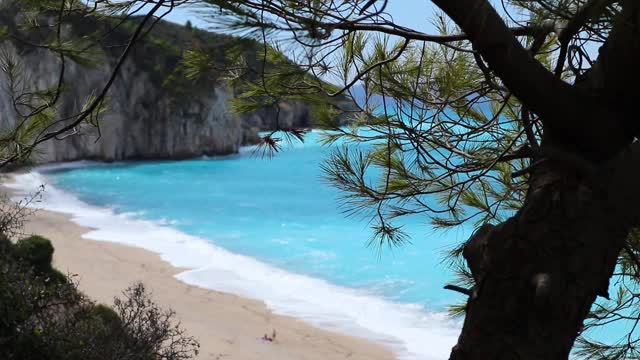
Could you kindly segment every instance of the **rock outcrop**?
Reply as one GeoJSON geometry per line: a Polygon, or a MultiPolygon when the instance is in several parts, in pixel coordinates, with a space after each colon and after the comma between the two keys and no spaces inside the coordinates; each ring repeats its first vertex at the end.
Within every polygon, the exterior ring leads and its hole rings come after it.
{"type": "MultiPolygon", "coordinates": [[[[223,53],[233,42],[244,41],[247,53],[255,52],[257,47],[254,42],[206,32],[161,21],[145,40],[134,49],[108,94],[108,109],[101,117],[98,127],[86,125],[79,129],[79,135],[42,144],[31,159],[37,163],[91,159],[110,161],[132,159],[176,159],[238,152],[239,146],[256,141],[258,131],[274,128],[276,111],[266,109],[240,116],[231,112],[229,101],[235,93],[221,81],[210,79],[191,83],[182,78],[179,69],[182,52],[194,45],[223,53]]],[[[77,112],[90,94],[104,85],[122,49],[113,48],[113,44],[124,44],[129,34],[124,27],[113,33],[108,41],[98,51],[101,62],[98,66],[90,67],[70,60],[66,61],[65,80],[70,86],[61,99],[59,109],[61,117],[77,112]]],[[[12,39],[0,40],[0,50],[17,60],[21,65],[24,84],[28,89],[46,89],[57,84],[60,62],[55,54],[47,50],[30,47],[12,39]]],[[[0,128],[5,129],[15,126],[16,117],[8,87],[8,78],[0,76],[0,128]]],[[[280,126],[309,126],[309,111],[305,105],[293,103],[280,113],[280,126]]],[[[80,37],[99,26],[107,26],[94,20],[81,19],[64,27],[66,37],[80,37]]],[[[0,15],[0,26],[14,26],[17,14],[9,15],[0,15]]]]}

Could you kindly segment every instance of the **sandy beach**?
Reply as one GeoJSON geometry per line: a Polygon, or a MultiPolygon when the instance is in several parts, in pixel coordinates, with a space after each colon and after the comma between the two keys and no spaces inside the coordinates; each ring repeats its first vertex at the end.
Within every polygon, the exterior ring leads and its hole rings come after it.
{"type": "Polygon", "coordinates": [[[98,302],[112,304],[113,298],[133,283],[141,280],[152,293],[152,298],[163,307],[171,307],[176,313],[176,317],[189,334],[196,337],[201,345],[199,359],[227,360],[272,359],[282,360],[287,359],[364,359],[371,360],[394,359],[392,352],[383,346],[366,340],[319,329],[294,318],[274,314],[260,301],[187,285],[174,278],[181,270],[166,263],[156,254],[143,249],[107,242],[84,239],[82,235],[90,230],[74,224],[67,215],[43,210],[39,210],[25,225],[24,233],[41,235],[50,239],[55,247],[54,264],[60,271],[75,274],[81,290],[98,302]],[[274,329],[277,333],[276,342],[266,342],[259,339],[266,333],[271,334],[274,329]]]}

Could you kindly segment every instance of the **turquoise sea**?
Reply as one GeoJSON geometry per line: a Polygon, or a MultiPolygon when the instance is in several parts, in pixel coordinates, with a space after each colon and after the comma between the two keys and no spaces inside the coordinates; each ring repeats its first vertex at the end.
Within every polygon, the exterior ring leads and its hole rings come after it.
{"type": "Polygon", "coordinates": [[[369,338],[389,345],[404,359],[445,359],[456,340],[461,320],[449,319],[445,313],[446,305],[464,300],[461,295],[442,288],[453,276],[443,262],[443,253],[453,245],[467,239],[472,229],[467,227],[445,232],[432,230],[426,217],[409,217],[403,223],[411,238],[411,243],[398,248],[366,246],[372,234],[367,218],[346,216],[339,200],[341,193],[324,182],[319,164],[332,148],[319,145],[317,133],[310,133],[304,143],[295,144],[271,158],[258,157],[251,148],[244,148],[238,155],[183,161],[134,162],[110,164],[79,163],[46,169],[20,176],[16,186],[25,192],[34,190],[41,183],[48,183],[42,205],[46,208],[73,214],[75,222],[97,229],[86,235],[89,239],[117,241],[146,248],[159,253],[172,264],[193,269],[177,275],[184,282],[261,299],[276,312],[295,316],[319,326],[369,338]]]}

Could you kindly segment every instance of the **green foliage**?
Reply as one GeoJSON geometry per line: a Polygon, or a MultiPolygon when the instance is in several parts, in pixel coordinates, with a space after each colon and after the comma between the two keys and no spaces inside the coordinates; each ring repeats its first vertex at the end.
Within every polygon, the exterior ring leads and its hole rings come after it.
{"type": "Polygon", "coordinates": [[[54,249],[49,239],[36,235],[19,240],[13,247],[13,252],[20,260],[31,266],[36,274],[49,282],[56,283],[63,283],[67,282],[67,277],[56,269],[52,267],[52,258],[54,249]]]}
{"type": "MultiPolygon", "coordinates": [[[[403,216],[419,215],[428,218],[435,227],[444,230],[471,223],[475,228],[485,223],[498,223],[515,214],[521,207],[527,194],[529,175],[544,132],[541,120],[517,100],[467,40],[446,40],[431,35],[431,42],[386,34],[413,30],[405,28],[378,7],[382,2],[343,1],[339,2],[278,1],[257,4],[239,2],[229,5],[225,2],[208,0],[221,8],[221,15],[229,15],[237,28],[251,28],[268,43],[258,57],[275,65],[254,69],[257,77],[244,76],[237,68],[252,68],[245,60],[237,62],[231,79],[239,83],[241,92],[233,104],[239,113],[292,100],[301,100],[312,104],[315,123],[327,131],[322,136],[324,144],[339,144],[322,166],[326,181],[343,191],[343,205],[347,213],[359,213],[371,218],[372,245],[404,245],[408,240],[401,227],[393,225],[396,219],[403,216]],[[304,50],[287,52],[289,59],[273,56],[271,49],[284,42],[287,34],[292,36],[291,42],[304,50]],[[356,104],[356,111],[326,100],[339,95],[350,97],[356,104]],[[339,115],[354,112],[350,126],[339,121],[339,115]],[[318,81],[318,76],[330,78],[337,86],[318,81]]],[[[640,256],[640,236],[632,234],[613,278],[616,294],[610,301],[599,299],[578,342],[579,354],[588,358],[626,359],[639,358],[638,347],[640,256]],[[604,344],[588,340],[589,330],[614,322],[626,322],[631,330],[617,344],[604,344]]],[[[603,11],[588,13],[587,24],[571,39],[567,61],[560,63],[557,76],[569,82],[581,78],[595,63],[589,55],[605,41],[620,11],[619,2],[571,0],[530,1],[510,0],[503,11],[516,15],[510,25],[548,27],[550,21],[561,27],[574,20],[586,4],[596,4],[603,11]]],[[[517,37],[540,64],[555,73],[559,57],[559,38],[555,27],[549,34],[540,32],[517,37]]],[[[446,259],[456,274],[455,283],[467,290],[475,285],[464,260],[460,244],[454,244],[446,259]]],[[[441,35],[461,34],[460,29],[448,22],[445,14],[435,14],[433,23],[441,35]]],[[[450,308],[452,315],[464,315],[465,305],[457,304],[450,308]]],[[[194,66],[194,75],[203,71],[194,66]]]]}
{"type": "MultiPolygon", "coordinates": [[[[114,71],[121,59],[131,68],[142,71],[159,91],[165,91],[176,108],[181,107],[185,99],[208,96],[216,85],[217,75],[211,72],[197,84],[184,76],[183,56],[188,49],[202,49],[214,54],[210,65],[221,69],[230,64],[226,54],[231,47],[253,59],[257,46],[255,41],[210,33],[196,28],[189,29],[164,21],[145,21],[144,12],[136,11],[142,4],[138,0],[111,2],[52,1],[27,1],[7,0],[0,3],[0,39],[9,39],[0,48],[0,83],[11,98],[11,107],[7,109],[11,122],[0,130],[0,166],[28,163],[31,156],[38,152],[37,145],[48,139],[62,139],[81,133],[85,125],[96,127],[99,134],[100,120],[110,102],[104,87],[126,79],[114,77],[114,82],[99,80],[94,91],[88,91],[85,99],[69,99],[67,93],[75,85],[68,82],[71,73],[89,72],[98,68],[114,71]],[[51,77],[57,81],[36,81],[20,61],[22,54],[30,55],[34,53],[56,61],[57,68],[51,77]],[[125,60],[123,56],[134,34],[138,34],[138,41],[132,44],[125,60]]],[[[95,73],[87,78],[95,79],[95,73]]]]}
{"type": "Polygon", "coordinates": [[[94,303],[77,290],[73,282],[49,266],[53,249],[49,241],[39,236],[33,236],[13,244],[5,237],[0,238],[0,306],[0,358],[8,360],[117,360],[121,359],[158,360],[185,360],[197,355],[199,345],[193,338],[186,336],[173,319],[174,313],[160,308],[151,301],[143,285],[137,284],[126,290],[121,298],[115,298],[114,308],[94,303]],[[58,281],[52,281],[52,274],[58,274],[58,281]]]}
{"type": "MultiPolygon", "coordinates": [[[[132,59],[139,68],[151,69],[152,81],[173,94],[176,102],[198,91],[210,91],[203,83],[222,79],[239,92],[232,104],[238,114],[268,108],[279,111],[292,101],[310,104],[316,124],[328,131],[322,137],[326,144],[342,143],[322,165],[326,180],[344,192],[344,203],[349,213],[364,213],[371,218],[373,246],[400,245],[409,241],[401,226],[393,225],[398,217],[423,215],[437,228],[448,229],[470,222],[475,225],[501,221],[520,209],[528,190],[528,174],[544,130],[540,120],[516,99],[467,40],[424,42],[365,30],[374,23],[389,33],[411,30],[396,25],[384,12],[371,14],[378,4],[360,1],[299,1],[237,2],[205,0],[216,8],[216,20],[261,42],[209,35],[196,29],[186,32],[168,24],[155,30],[132,59]],[[280,46],[287,30],[303,51],[283,53],[280,46]],[[361,29],[343,29],[353,24],[364,25],[361,29]],[[344,116],[349,116],[350,124],[345,127],[344,116]],[[320,79],[329,77],[335,85],[320,79]]],[[[122,22],[111,17],[133,11],[139,1],[101,2],[104,11],[84,13],[73,2],[24,0],[24,22],[0,29],[0,37],[23,35],[52,53],[88,65],[93,57],[82,45],[102,42],[105,31],[116,44],[124,44],[137,28],[140,18],[122,22]],[[82,36],[75,40],[37,30],[37,23],[52,19],[51,14],[70,15],[72,27],[82,36]],[[55,13],[61,4],[63,12],[55,13]]],[[[31,154],[29,142],[60,118],[54,99],[65,88],[28,89],[26,98],[20,92],[20,64],[3,55],[0,65],[6,77],[18,107],[29,111],[18,119],[19,126],[0,136],[0,150],[4,159],[17,152],[22,158],[31,154]]],[[[585,330],[616,321],[638,322],[639,243],[633,235],[619,260],[616,296],[610,301],[601,301],[591,316],[585,330]]],[[[583,62],[591,64],[584,43],[598,45],[607,36],[619,8],[614,4],[589,20],[590,26],[573,40],[567,67],[562,62],[559,76],[567,81],[584,75],[583,62]]],[[[530,25],[542,25],[551,18],[562,26],[575,17],[585,0],[513,1],[503,10],[514,11],[530,25]]],[[[636,357],[637,338],[633,331],[618,344],[602,344],[580,338],[581,355],[595,358],[617,358],[636,357]]],[[[551,34],[538,43],[538,33],[519,38],[545,68],[555,69],[559,39],[551,34]]],[[[461,246],[456,246],[447,256],[457,275],[456,283],[467,289],[475,285],[461,257],[461,246]]],[[[303,139],[304,130],[277,127],[282,136],[275,131],[263,137],[262,144],[274,151],[280,149],[281,139],[303,139]]],[[[443,36],[460,32],[442,15],[435,16],[434,26],[443,36]]],[[[99,100],[98,115],[104,100],[90,96],[82,111],[90,111],[99,100]]],[[[452,314],[462,314],[465,306],[453,305],[452,314]]],[[[142,291],[137,287],[130,295],[137,299],[142,291]]],[[[142,304],[146,302],[127,301],[116,304],[142,304]]],[[[89,123],[98,125],[91,115],[89,123]]]]}
{"type": "Polygon", "coordinates": [[[15,247],[17,255],[30,264],[39,272],[45,272],[51,269],[51,265],[54,249],[49,239],[36,235],[34,235],[18,241],[15,247]]]}
{"type": "MultiPolygon", "coordinates": [[[[315,70],[324,66],[307,67],[286,58],[269,46],[259,55],[272,66],[253,71],[260,75],[254,79],[238,76],[240,95],[233,100],[234,110],[242,113],[292,100],[303,101],[312,105],[315,124],[330,131],[323,135],[326,144],[340,140],[345,143],[370,144],[369,150],[360,150],[356,158],[351,158],[343,151],[334,152],[323,168],[332,184],[345,191],[345,204],[355,212],[369,211],[375,219],[372,223],[374,234],[397,244],[403,243],[403,231],[388,222],[397,217],[419,213],[431,214],[432,223],[439,227],[452,227],[473,219],[476,224],[499,221],[518,207],[526,191],[526,178],[513,180],[511,174],[527,166],[526,160],[503,161],[499,159],[525,144],[519,104],[514,98],[486,88],[483,84],[484,75],[469,52],[457,51],[445,45],[410,44],[403,40],[394,41],[388,36],[371,36],[355,30],[346,35],[338,49],[338,63],[333,66],[348,90],[358,76],[365,92],[350,130],[343,128],[338,116],[350,111],[336,101],[328,101],[327,94],[342,92],[340,88],[318,80],[315,70]],[[382,174],[376,181],[361,172],[382,174]],[[424,204],[439,204],[438,209],[424,210],[424,204]],[[366,169],[359,168],[363,163],[367,163],[366,169]]],[[[207,54],[202,53],[192,57],[191,78],[204,72],[207,54]]],[[[453,45],[462,48],[469,45],[461,42],[453,45]]],[[[443,22],[442,31],[451,31],[443,22]]]]}
{"type": "Polygon", "coordinates": [[[183,54],[182,62],[185,68],[184,72],[187,79],[194,81],[199,79],[208,72],[212,70],[215,66],[211,54],[200,49],[196,49],[192,50],[188,50],[183,54]]]}
{"type": "Polygon", "coordinates": [[[112,329],[120,329],[123,325],[122,320],[117,312],[112,308],[106,305],[102,304],[96,304],[91,310],[96,317],[103,323],[104,323],[107,328],[112,329]]]}

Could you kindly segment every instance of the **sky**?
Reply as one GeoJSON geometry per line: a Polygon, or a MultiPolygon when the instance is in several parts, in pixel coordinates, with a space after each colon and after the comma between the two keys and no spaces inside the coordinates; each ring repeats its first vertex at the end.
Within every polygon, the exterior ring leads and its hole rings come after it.
{"type": "MultiPolygon", "coordinates": [[[[389,0],[387,11],[397,23],[415,30],[426,32],[435,32],[434,28],[431,24],[431,19],[434,14],[434,7],[430,0],[389,0]]],[[[166,19],[175,23],[184,24],[189,20],[195,27],[206,29],[210,26],[202,18],[202,13],[198,14],[198,10],[189,10],[185,7],[182,8],[178,7],[174,12],[168,15],[166,19]]]]}

